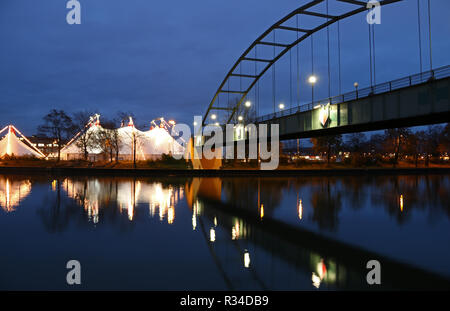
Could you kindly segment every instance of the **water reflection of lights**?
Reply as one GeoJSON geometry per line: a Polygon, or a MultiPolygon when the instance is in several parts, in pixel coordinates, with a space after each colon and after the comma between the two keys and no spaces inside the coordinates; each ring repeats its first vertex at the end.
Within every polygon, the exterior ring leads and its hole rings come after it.
{"type": "Polygon", "coordinates": [[[327,274],[327,269],[323,259],[322,260],[321,258],[319,263],[317,263],[316,269],[317,270],[312,272],[312,283],[314,287],[319,288],[322,281],[327,274]]]}
{"type": "Polygon", "coordinates": [[[400,211],[403,212],[404,204],[404,202],[403,195],[400,195],[399,202],[400,207],[400,211]]]}
{"type": "Polygon", "coordinates": [[[234,224],[231,229],[231,234],[232,240],[237,240],[241,238],[245,238],[247,235],[247,227],[242,220],[238,219],[234,219],[234,224]]]}
{"type": "Polygon", "coordinates": [[[335,262],[331,260],[328,260],[326,265],[324,259],[317,255],[312,255],[311,259],[313,267],[312,278],[312,285],[318,289],[322,283],[326,283],[331,284],[336,283],[337,277],[336,273],[337,271],[337,267],[335,262]]]}
{"type": "MultiPolygon", "coordinates": [[[[75,199],[86,211],[90,220],[97,224],[99,216],[99,208],[103,205],[107,205],[110,200],[115,197],[121,213],[126,210],[127,216],[131,222],[135,216],[135,210],[138,204],[148,204],[151,217],[153,218],[158,208],[158,214],[161,221],[167,216],[167,223],[172,224],[175,218],[175,206],[179,200],[183,198],[183,193],[182,189],[164,188],[161,183],[146,183],[139,181],[121,181],[115,182],[117,187],[111,187],[112,183],[108,181],[102,182],[96,179],[83,181],[73,181],[67,178],[63,184],[63,188],[67,193],[68,197],[75,199]]],[[[52,190],[56,189],[55,180],[52,184],[52,190]]]]}
{"type": "Polygon", "coordinates": [[[215,242],[216,239],[215,230],[216,229],[212,228],[210,230],[210,242],[215,242]]]}
{"type": "Polygon", "coordinates": [[[300,220],[302,220],[303,214],[303,208],[302,201],[300,198],[298,205],[298,216],[300,220]]]}
{"type": "Polygon", "coordinates": [[[52,191],[56,191],[57,187],[57,180],[53,180],[51,185],[52,191]]]}
{"type": "Polygon", "coordinates": [[[194,203],[193,208],[192,219],[192,223],[193,231],[195,231],[197,226],[197,203],[198,202],[194,203]]]}
{"type": "Polygon", "coordinates": [[[175,217],[175,213],[174,208],[172,205],[170,208],[169,206],[168,213],[168,222],[169,224],[173,224],[174,219],[175,217]]]}
{"type": "Polygon", "coordinates": [[[98,213],[99,215],[99,210],[98,203],[97,201],[93,202],[89,202],[89,200],[86,200],[85,203],[85,210],[86,210],[88,214],[88,218],[91,220],[92,218],[93,223],[98,223],[99,218],[98,213]]]}
{"type": "Polygon", "coordinates": [[[313,272],[312,275],[312,283],[314,287],[319,288],[321,283],[321,281],[320,277],[315,274],[315,272],[313,272]]]}
{"type": "Polygon", "coordinates": [[[250,264],[250,255],[247,249],[246,251],[245,249],[244,254],[244,266],[245,268],[249,268],[250,264]]]}
{"type": "Polygon", "coordinates": [[[260,209],[260,218],[263,219],[264,215],[264,206],[265,205],[261,204],[260,209]]]}
{"type": "Polygon", "coordinates": [[[214,220],[214,226],[217,227],[217,218],[215,215],[214,220]]]}
{"type": "Polygon", "coordinates": [[[28,196],[31,190],[31,183],[29,180],[19,181],[11,181],[7,178],[0,180],[0,205],[5,212],[10,212],[14,211],[16,206],[18,206],[21,200],[27,196],[28,196]]]}
{"type": "Polygon", "coordinates": [[[240,227],[238,219],[237,221],[236,219],[235,224],[232,228],[232,240],[234,240],[239,239],[240,235],[240,227]]]}

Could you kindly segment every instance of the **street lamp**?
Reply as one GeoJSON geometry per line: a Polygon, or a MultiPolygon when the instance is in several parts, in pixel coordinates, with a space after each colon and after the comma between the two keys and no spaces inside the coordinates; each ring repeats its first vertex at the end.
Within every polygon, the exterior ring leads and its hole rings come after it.
{"type": "Polygon", "coordinates": [[[243,116],[238,116],[238,121],[243,121],[243,116]]]}
{"type": "Polygon", "coordinates": [[[317,77],[315,75],[311,75],[308,79],[308,82],[311,84],[312,88],[312,103],[314,103],[314,86],[317,82],[317,77]]]}
{"type": "Polygon", "coordinates": [[[216,114],[212,114],[211,117],[212,120],[215,120],[217,118],[216,114]]]}
{"type": "Polygon", "coordinates": [[[358,82],[355,82],[354,85],[356,92],[356,98],[358,98],[358,86],[359,86],[358,82]]]}
{"type": "Polygon", "coordinates": [[[246,106],[244,107],[250,108],[251,106],[251,102],[250,101],[246,101],[244,105],[246,106]]]}
{"type": "Polygon", "coordinates": [[[282,110],[285,108],[285,105],[282,103],[279,104],[279,109],[282,110]]]}

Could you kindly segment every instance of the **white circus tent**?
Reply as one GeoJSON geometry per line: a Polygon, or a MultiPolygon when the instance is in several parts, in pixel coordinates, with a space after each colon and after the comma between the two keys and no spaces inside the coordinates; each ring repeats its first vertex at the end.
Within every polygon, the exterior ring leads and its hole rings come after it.
{"type": "Polygon", "coordinates": [[[39,158],[44,158],[45,156],[40,150],[35,147],[17,128],[12,125],[8,125],[0,131],[0,135],[1,134],[6,131],[6,135],[0,140],[0,157],[4,157],[6,155],[12,156],[12,155],[21,157],[25,156],[29,156],[39,158]],[[19,136],[18,138],[17,133],[19,136]]]}
{"type": "Polygon", "coordinates": [[[172,154],[184,154],[184,147],[175,140],[168,132],[165,128],[158,127],[154,127],[154,128],[146,132],[145,133],[146,139],[150,142],[152,149],[153,154],[163,154],[163,153],[167,154],[171,153],[172,154]]]}
{"type": "MultiPolygon", "coordinates": [[[[83,154],[79,146],[77,146],[77,142],[81,133],[78,134],[61,149],[61,158],[66,160],[73,159],[79,159],[83,158],[83,154]]],[[[88,137],[93,137],[102,129],[101,125],[93,124],[86,129],[88,137]]],[[[92,146],[88,146],[88,151],[89,155],[94,155],[94,157],[102,152],[100,148],[92,146]]]]}
{"type": "Polygon", "coordinates": [[[135,127],[132,119],[130,116],[128,126],[124,126],[118,129],[119,136],[121,141],[120,156],[125,157],[133,155],[134,148],[136,148],[136,156],[137,160],[143,160],[158,159],[164,154],[184,154],[184,147],[175,140],[168,132],[169,128],[168,124],[161,118],[159,127],[156,124],[154,119],[151,123],[152,125],[149,131],[141,131],[135,127]]]}
{"type": "MultiPolygon", "coordinates": [[[[132,160],[135,148],[136,160],[143,160],[158,159],[164,154],[184,154],[184,147],[175,140],[169,133],[169,124],[161,119],[161,123],[158,127],[153,120],[150,131],[141,131],[134,126],[133,118],[129,117],[129,121],[127,125],[123,125],[117,129],[119,140],[119,160],[132,160]]],[[[82,133],[78,133],[61,151],[62,159],[77,159],[82,158],[83,154],[77,145],[77,141],[82,133]]],[[[85,131],[90,131],[94,134],[103,129],[100,124],[99,115],[95,115],[86,126],[85,131]]],[[[88,147],[89,157],[92,160],[97,160],[102,151],[100,147],[88,147]]]]}
{"type": "MultiPolygon", "coordinates": [[[[87,137],[93,137],[103,129],[100,125],[100,121],[99,119],[100,115],[96,114],[90,118],[90,120],[85,126],[84,130],[79,132],[61,149],[60,153],[62,159],[69,160],[78,159],[82,159],[84,155],[77,143],[81,137],[81,135],[87,135],[87,137]]],[[[87,147],[90,158],[95,161],[97,155],[102,152],[100,148],[92,146],[87,147]]]]}

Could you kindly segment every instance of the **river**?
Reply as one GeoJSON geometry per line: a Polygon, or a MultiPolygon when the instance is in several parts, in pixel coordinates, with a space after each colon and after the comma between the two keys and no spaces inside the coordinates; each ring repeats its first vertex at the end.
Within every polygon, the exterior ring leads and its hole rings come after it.
{"type": "Polygon", "coordinates": [[[259,178],[255,177],[200,178],[170,177],[162,178],[84,177],[0,175],[0,290],[57,290],[61,289],[120,290],[306,290],[442,288],[450,285],[450,175],[429,175],[341,176],[337,177],[317,176],[259,178]],[[368,285],[366,279],[368,260],[380,261],[382,286],[368,285]],[[68,260],[78,260],[81,266],[81,285],[68,285],[66,280],[68,260]]]}

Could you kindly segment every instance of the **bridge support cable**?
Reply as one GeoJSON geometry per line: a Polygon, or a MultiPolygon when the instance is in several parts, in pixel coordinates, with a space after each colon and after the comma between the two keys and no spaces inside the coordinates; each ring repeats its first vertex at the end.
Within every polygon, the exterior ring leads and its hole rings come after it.
{"type": "Polygon", "coordinates": [[[339,94],[342,94],[342,90],[341,73],[341,42],[340,25],[340,21],[337,22],[338,41],[338,63],[339,79],[339,94]]]}
{"type": "MultiPolygon", "coordinates": [[[[274,24],[258,37],[241,55],[228,72],[217,90],[208,107],[204,115],[202,122],[202,126],[206,125],[210,111],[222,90],[229,80],[237,75],[241,78],[249,78],[250,84],[242,84],[243,88],[234,106],[233,110],[229,116],[229,122],[254,86],[255,86],[263,75],[283,56],[292,48],[310,37],[315,33],[341,20],[357,14],[367,12],[366,2],[351,0],[335,0],[335,1],[349,4],[348,9],[338,15],[320,13],[313,11],[314,7],[326,0],[310,0],[309,2],[296,9],[284,17],[274,24]],[[293,31],[297,32],[296,40],[286,43],[273,41],[268,38],[271,32],[278,29],[285,31],[293,31]],[[293,18],[299,19],[302,16],[312,16],[322,20],[318,25],[306,29],[299,27],[297,21],[296,27],[292,27],[292,22],[289,26],[289,21],[293,21],[293,18]],[[251,76],[246,73],[240,74],[236,66],[241,65],[241,62],[258,62],[264,65],[255,75],[251,76]],[[267,59],[261,58],[255,54],[254,58],[252,51],[259,44],[273,46],[275,52],[272,58],[267,59]]],[[[380,0],[380,5],[382,6],[402,1],[404,0],[380,0]]],[[[301,77],[298,77],[298,100],[300,103],[299,94],[301,77]]],[[[257,90],[258,101],[260,102],[259,94],[257,90]]],[[[274,95],[277,93],[274,88],[274,95]]],[[[297,62],[298,68],[300,61],[297,62]]],[[[300,53],[298,48],[297,54],[300,53]]]]}
{"type": "Polygon", "coordinates": [[[372,48],[371,31],[371,26],[372,25],[368,24],[369,36],[368,35],[369,43],[369,59],[370,71],[369,69],[370,77],[370,86],[373,87],[373,75],[372,68],[373,64],[372,63],[372,48]]]}
{"type": "MultiPolygon", "coordinates": [[[[328,97],[331,98],[331,80],[330,61],[330,38],[329,31],[329,27],[328,25],[326,29],[327,31],[327,44],[328,62],[328,97]]],[[[328,0],[326,0],[326,13],[328,16],[329,12],[329,4],[328,0]]]]}
{"type": "MultiPolygon", "coordinates": [[[[258,115],[257,102],[257,84],[254,89],[254,102],[256,114],[258,115]]],[[[254,62],[254,72],[255,78],[257,75],[257,62],[254,62]]],[[[257,48],[255,45],[255,49],[254,53],[256,59],[257,56],[257,48]]]]}
{"type": "Polygon", "coordinates": [[[417,4],[418,20],[418,31],[419,49],[419,58],[420,72],[422,75],[423,71],[422,52],[422,46],[421,27],[421,23],[420,4],[420,0],[417,0],[417,4]]]}
{"type": "MultiPolygon", "coordinates": [[[[311,75],[314,76],[314,48],[313,35],[311,35],[311,75]]],[[[314,100],[314,84],[312,84],[311,90],[312,88],[311,99],[311,103],[314,104],[313,102],[314,100]]]]}
{"type": "Polygon", "coordinates": [[[433,67],[432,52],[432,39],[431,22],[431,13],[430,0],[428,0],[428,19],[429,37],[429,47],[430,65],[430,71],[434,72],[433,71],[433,67]]]}
{"type": "Polygon", "coordinates": [[[239,76],[240,82],[240,86],[239,90],[242,91],[242,64],[241,62],[239,66],[240,72],[240,78],[239,76]]]}
{"type": "MultiPolygon", "coordinates": [[[[276,113],[276,90],[276,64],[274,63],[272,67],[272,82],[273,108],[273,113],[276,113]]],[[[273,41],[275,45],[276,36],[275,30],[275,28],[273,31],[273,41]]],[[[276,54],[276,49],[274,44],[273,49],[273,58],[275,58],[276,54]]]]}
{"type": "MultiPolygon", "coordinates": [[[[230,98],[230,93],[228,93],[227,104],[227,105],[231,105],[230,98]]],[[[228,86],[227,86],[229,90],[230,86],[230,80],[228,80],[228,86]]]]}
{"type": "MultiPolygon", "coordinates": [[[[297,44],[296,46],[297,70],[297,80],[296,84],[297,90],[297,107],[300,107],[300,74],[299,55],[299,44],[297,44]]],[[[296,26],[298,30],[299,27],[299,16],[297,13],[296,18],[296,26]]],[[[299,33],[297,30],[296,34],[296,41],[300,40],[299,39],[299,33]]]]}
{"type": "Polygon", "coordinates": [[[290,62],[289,69],[290,93],[290,109],[292,109],[292,103],[293,99],[292,92],[292,50],[290,50],[289,53],[289,60],[290,62]]]}
{"type": "Polygon", "coordinates": [[[377,63],[375,43],[375,24],[373,24],[372,27],[372,45],[373,53],[372,51],[373,57],[373,84],[376,85],[377,85],[377,63]]]}

